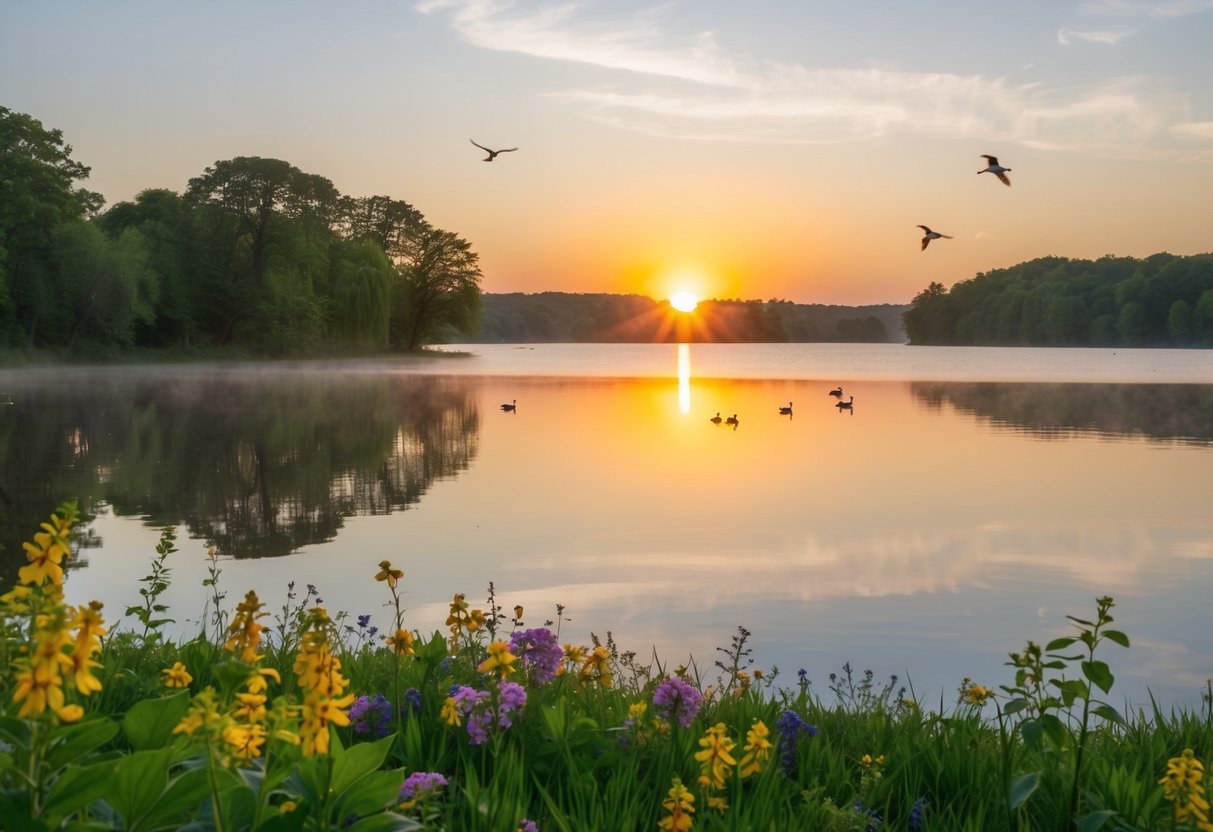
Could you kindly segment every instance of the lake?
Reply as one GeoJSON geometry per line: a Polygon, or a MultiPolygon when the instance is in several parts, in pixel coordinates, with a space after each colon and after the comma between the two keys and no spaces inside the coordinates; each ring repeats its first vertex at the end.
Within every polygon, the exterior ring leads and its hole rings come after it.
{"type": "Polygon", "coordinates": [[[950,702],[965,675],[988,686],[1012,682],[1006,654],[1069,632],[1066,616],[1090,617],[1097,595],[1116,598],[1115,616],[1134,646],[1105,648],[1117,682],[1108,699],[1119,707],[1157,695],[1165,705],[1198,707],[1213,657],[1213,351],[923,348],[898,345],[450,345],[448,355],[394,360],[122,368],[0,370],[0,572],[10,582],[39,520],[72,496],[94,515],[65,587],[69,602],[103,600],[110,623],[135,603],[163,525],[180,527],[167,601],[179,635],[197,633],[205,605],[206,547],[217,545],[229,607],[253,587],[272,610],[282,607],[289,582],[314,585],[328,608],[388,623],[387,592],[372,579],[382,559],[403,569],[407,625],[427,633],[442,627],[453,592],[483,608],[490,580],[502,607],[525,606],[527,626],[542,626],[562,604],[561,640],[589,644],[591,632],[647,659],[697,664],[706,682],[739,626],[749,630],[753,664],[792,687],[801,668],[827,701],[829,677],[847,662],[884,682],[894,673],[928,703],[950,702]],[[828,391],[840,384],[853,409],[840,409],[828,391]],[[736,427],[708,421],[717,413],[738,418],[736,427]]]}

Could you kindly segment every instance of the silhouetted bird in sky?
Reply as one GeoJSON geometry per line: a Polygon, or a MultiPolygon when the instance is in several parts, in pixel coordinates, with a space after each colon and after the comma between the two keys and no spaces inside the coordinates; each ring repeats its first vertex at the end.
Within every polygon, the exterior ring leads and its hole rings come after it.
{"type": "Polygon", "coordinates": [[[992,173],[1005,185],[1010,186],[1011,183],[1005,174],[1012,169],[1003,167],[999,163],[997,157],[986,154],[981,154],[982,158],[987,160],[988,166],[984,169],[977,172],[978,174],[986,172],[992,173]]]}
{"type": "Polygon", "coordinates": [[[513,152],[519,149],[517,147],[507,148],[499,150],[493,150],[477,143],[473,140],[470,139],[471,143],[475,146],[487,152],[489,155],[481,161],[492,162],[499,153],[513,152]]]}
{"type": "Polygon", "coordinates": [[[931,240],[941,238],[952,239],[951,235],[946,235],[933,231],[925,225],[917,225],[925,232],[925,236],[922,239],[921,250],[925,250],[930,242],[931,240]]]}
{"type": "Polygon", "coordinates": [[[516,411],[516,400],[513,400],[512,403],[499,405],[502,411],[508,412],[512,412],[516,411]]]}

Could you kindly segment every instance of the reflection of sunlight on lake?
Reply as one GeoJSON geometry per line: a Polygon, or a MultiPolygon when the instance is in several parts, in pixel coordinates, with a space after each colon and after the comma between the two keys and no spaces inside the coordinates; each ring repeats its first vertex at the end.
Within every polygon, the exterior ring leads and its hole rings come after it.
{"type": "MultiPolygon", "coordinates": [[[[1140,697],[1147,684],[1173,701],[1199,692],[1185,687],[1213,667],[1213,636],[1189,624],[1204,615],[1213,585],[1213,518],[1207,507],[1213,476],[1210,447],[1073,433],[1056,439],[1031,436],[960,410],[949,401],[926,403],[912,394],[910,382],[729,380],[693,378],[690,347],[679,345],[674,378],[622,380],[517,377],[478,379],[472,389],[479,415],[476,454],[466,469],[434,481],[417,504],[391,514],[347,517],[336,539],[281,558],[222,560],[228,603],[255,587],[271,609],[280,608],[287,581],[315,583],[329,608],[386,620],[385,596],[372,578],[384,558],[405,571],[406,621],[426,635],[441,627],[452,593],[463,592],[479,607],[492,580],[501,606],[525,605],[530,626],[541,626],[559,602],[569,608],[561,640],[587,642],[591,631],[647,658],[651,646],[676,664],[693,654],[705,676],[739,624],[752,631],[757,666],[780,665],[786,682],[803,666],[825,694],[826,675],[848,660],[881,674],[910,672],[920,695],[949,694],[966,674],[989,686],[1010,681],[1002,662],[1025,642],[1068,634],[1066,615],[1087,615],[1097,595],[1114,595],[1118,622],[1136,646],[1107,656],[1119,680],[1113,693],[1140,697]],[[839,411],[826,392],[838,382],[855,398],[854,412],[839,411]],[[738,428],[708,421],[716,411],[738,415],[738,428]],[[778,407],[795,400],[795,420],[779,416],[778,407]],[[499,413],[499,401],[519,400],[515,414],[499,413]]],[[[103,514],[94,525],[104,543],[68,581],[69,601],[100,596],[111,620],[136,600],[159,533],[135,519],[103,514]]],[[[168,599],[179,627],[202,614],[205,545],[181,535],[168,599]]],[[[395,443],[404,450],[421,440],[402,431],[395,443]]]]}
{"type": "Polygon", "coordinates": [[[678,344],[677,363],[677,374],[679,386],[679,408],[681,413],[685,415],[690,413],[691,405],[691,371],[690,348],[689,344],[678,344]]]}

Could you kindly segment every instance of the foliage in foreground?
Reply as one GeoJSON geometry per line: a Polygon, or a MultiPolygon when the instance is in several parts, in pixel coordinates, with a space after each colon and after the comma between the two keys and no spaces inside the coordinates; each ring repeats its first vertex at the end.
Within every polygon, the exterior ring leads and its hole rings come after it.
{"type": "Polygon", "coordinates": [[[211,549],[203,632],[177,644],[161,635],[172,614],[159,600],[170,581],[175,532],[165,529],[137,601],[125,611],[136,627],[107,633],[99,604],[66,605],[62,588],[77,509],[62,506],[25,547],[28,562],[0,603],[0,811],[6,829],[521,830],[643,829],[1208,830],[1210,784],[1201,762],[1213,751],[1213,687],[1203,714],[1145,711],[1125,717],[1103,700],[1115,681],[1103,654],[1130,641],[1112,626],[1112,598],[1099,598],[1092,619],[1070,618],[1074,633],[1009,655],[1014,681],[995,690],[965,678],[954,706],[931,712],[892,681],[883,686],[847,666],[830,678],[831,703],[816,695],[803,669],[790,686],[779,686],[779,673],[751,667],[748,630],[740,628],[706,680],[696,668],[640,662],[607,639],[560,643],[564,609],[542,627],[527,627],[523,608],[501,609],[491,585],[483,611],[456,593],[442,631],[425,634],[407,625],[398,589],[404,573],[385,560],[366,574],[384,585],[392,625],[381,635],[366,616],[328,615],[312,585],[300,598],[290,584],[280,613],[271,615],[253,591],[229,610],[217,554],[211,549]]]}

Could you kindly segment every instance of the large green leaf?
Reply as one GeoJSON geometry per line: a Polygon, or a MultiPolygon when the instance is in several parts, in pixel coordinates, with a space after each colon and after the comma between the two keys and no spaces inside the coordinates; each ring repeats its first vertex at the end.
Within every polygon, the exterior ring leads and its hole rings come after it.
{"type": "Polygon", "coordinates": [[[371,743],[362,743],[356,744],[347,749],[342,748],[339,743],[332,743],[333,766],[330,783],[330,791],[336,798],[353,783],[360,778],[382,767],[395,737],[391,735],[371,743]]]}
{"type": "Polygon", "coordinates": [[[139,701],[130,708],[122,720],[122,730],[135,751],[157,749],[169,744],[173,737],[172,731],[188,713],[190,698],[187,690],[182,690],[170,695],[154,699],[139,701]]]}
{"type": "Polygon", "coordinates": [[[1039,785],[1041,772],[1032,772],[1021,776],[1012,781],[1008,790],[1008,801],[1012,810],[1017,809],[1025,803],[1039,785]]]}
{"type": "MultiPolygon", "coordinates": [[[[171,780],[167,787],[139,821],[140,828],[154,829],[180,825],[185,818],[192,816],[193,810],[208,801],[211,788],[209,777],[210,773],[204,766],[187,770],[171,780]]],[[[229,791],[236,781],[227,771],[217,772],[219,788],[229,791]]]]}
{"type": "Polygon", "coordinates": [[[1077,821],[1077,832],[1097,832],[1104,827],[1108,820],[1118,814],[1112,810],[1099,810],[1091,812],[1079,817],[1077,821]]]}
{"type": "Polygon", "coordinates": [[[94,801],[105,796],[111,788],[115,765],[111,759],[96,764],[68,766],[60,777],[51,785],[43,804],[43,814],[53,825],[58,826],[63,819],[94,801]]]}
{"type": "Polygon", "coordinates": [[[398,771],[376,771],[367,774],[357,780],[335,798],[333,816],[336,819],[352,816],[362,816],[380,812],[397,800],[403,781],[403,775],[398,771]]]}
{"type": "Polygon", "coordinates": [[[96,717],[68,726],[57,727],[51,741],[50,751],[46,758],[52,769],[57,769],[68,764],[80,762],[88,754],[114,737],[118,731],[118,724],[107,717],[96,717]]]}
{"type": "Polygon", "coordinates": [[[1114,682],[1114,678],[1107,663],[1096,660],[1082,662],[1081,667],[1084,676],[1101,689],[1105,694],[1109,692],[1114,682]]]}
{"type": "Polygon", "coordinates": [[[348,832],[411,832],[425,828],[419,821],[394,813],[386,812],[361,819],[350,827],[348,832]]]}
{"type": "Polygon", "coordinates": [[[138,820],[154,806],[168,784],[168,768],[171,758],[170,750],[165,748],[156,750],[135,752],[119,760],[115,766],[113,783],[106,800],[123,820],[127,829],[135,827],[138,820]]]}

